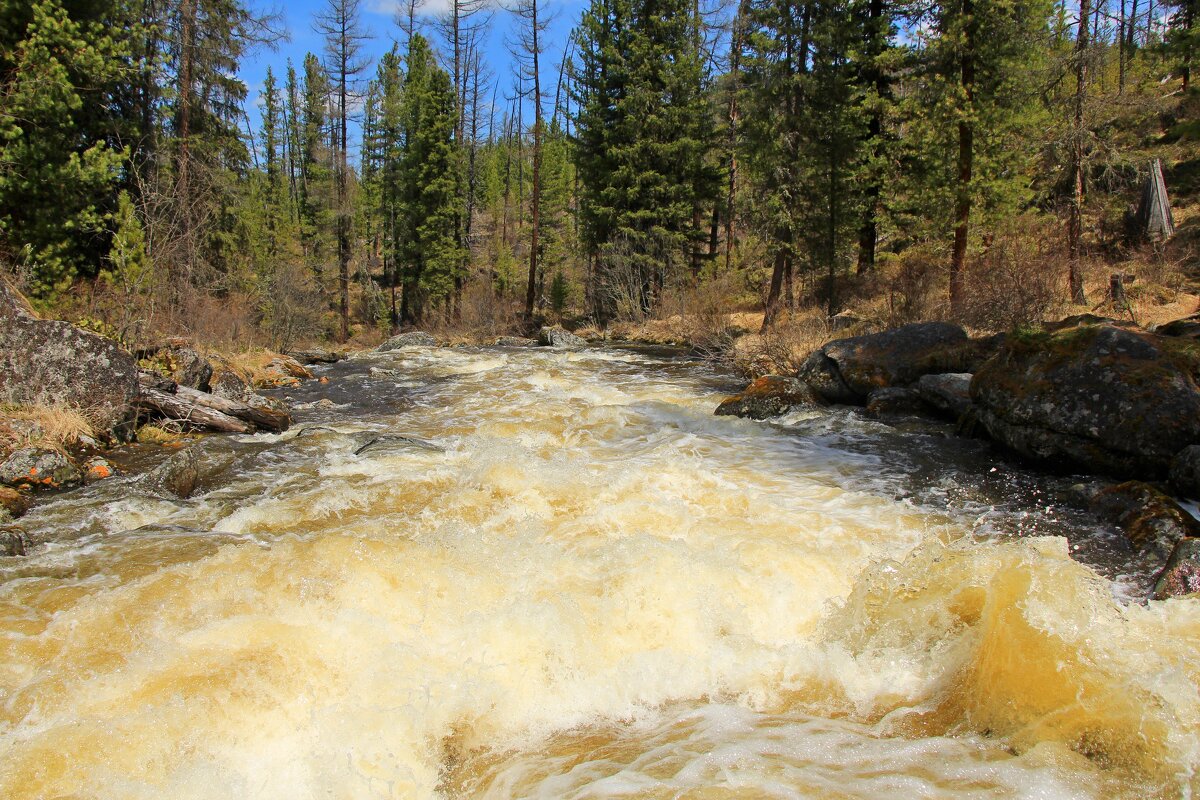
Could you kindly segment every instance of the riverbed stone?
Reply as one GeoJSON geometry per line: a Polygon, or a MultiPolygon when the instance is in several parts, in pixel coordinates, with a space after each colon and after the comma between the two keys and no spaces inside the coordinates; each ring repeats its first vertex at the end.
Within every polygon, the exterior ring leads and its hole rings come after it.
{"type": "Polygon", "coordinates": [[[916,384],[916,389],[922,399],[941,414],[956,420],[971,408],[970,386],[973,375],[969,373],[944,373],[924,375],[919,378],[916,384]]]}
{"type": "Polygon", "coordinates": [[[1177,542],[1165,566],[1156,578],[1152,598],[1156,600],[1163,600],[1173,597],[1179,597],[1200,592],[1200,538],[1186,537],[1177,542]]]}
{"type": "Polygon", "coordinates": [[[182,499],[190,498],[195,491],[199,478],[199,460],[197,447],[193,446],[175,453],[144,476],[142,480],[143,486],[153,492],[182,499]]]}
{"type": "Polygon", "coordinates": [[[508,347],[534,347],[538,346],[538,341],[532,338],[509,336],[501,336],[495,342],[495,346],[508,347]]]}
{"type": "Polygon", "coordinates": [[[83,477],[83,481],[86,486],[112,477],[116,475],[116,469],[110,462],[103,458],[99,457],[95,457],[88,460],[84,466],[83,477]]]}
{"type": "Polygon", "coordinates": [[[28,510],[30,503],[28,496],[11,487],[5,486],[0,486],[0,522],[19,518],[28,510]]]}
{"type": "Polygon", "coordinates": [[[78,485],[82,480],[82,474],[66,456],[55,450],[33,447],[19,449],[10,454],[0,465],[0,482],[11,487],[42,490],[63,488],[78,485]]]}
{"type": "Polygon", "coordinates": [[[31,405],[71,406],[81,410],[98,430],[122,437],[131,432],[134,415],[133,402],[138,393],[137,364],[133,356],[113,341],[65,322],[37,318],[22,297],[4,279],[0,277],[0,402],[31,405]]]}
{"type": "Polygon", "coordinates": [[[809,407],[817,404],[817,399],[813,391],[803,382],[795,378],[768,374],[755,380],[739,393],[723,400],[714,412],[717,416],[729,415],[759,420],[782,415],[797,407],[809,407]]]}
{"type": "Polygon", "coordinates": [[[304,365],[331,364],[336,363],[345,359],[345,354],[340,352],[320,349],[304,349],[302,350],[290,350],[285,354],[304,365]]]}
{"type": "Polygon", "coordinates": [[[1200,537],[1200,523],[1171,498],[1151,485],[1140,481],[1129,481],[1099,491],[1091,498],[1090,507],[1100,517],[1118,525],[1137,552],[1150,552],[1164,559],[1168,558],[1178,541],[1187,537],[1200,537]]]}
{"type": "Polygon", "coordinates": [[[13,526],[0,527],[0,556],[12,557],[25,556],[30,543],[27,533],[21,528],[13,526]]]}
{"type": "Polygon", "coordinates": [[[386,352],[409,347],[433,347],[437,345],[437,341],[433,335],[423,331],[410,331],[393,336],[376,348],[376,352],[386,352]]]}
{"type": "MultiPolygon", "coordinates": [[[[876,389],[911,385],[923,374],[952,371],[942,364],[969,342],[966,332],[960,326],[944,322],[927,322],[910,324],[886,331],[831,341],[814,351],[801,366],[797,376],[828,402],[861,403],[876,389]]],[[[955,355],[952,363],[957,364],[959,356],[955,355]]]]}
{"type": "Polygon", "coordinates": [[[971,384],[972,401],[978,409],[979,421],[993,441],[1030,459],[1125,477],[1161,478],[1167,475],[1172,459],[1183,447],[1200,443],[1200,390],[1195,379],[1200,370],[1200,343],[1103,324],[1010,336],[1004,347],[975,374],[971,384]]]}
{"type": "Polygon", "coordinates": [[[578,349],[586,346],[586,341],[580,337],[560,327],[543,327],[539,332],[538,343],[543,346],[566,349],[578,349]]]}
{"type": "Polygon", "coordinates": [[[866,411],[869,416],[876,417],[905,414],[916,414],[925,410],[925,405],[920,394],[914,389],[906,387],[885,387],[874,391],[869,395],[866,405],[866,411]]]}

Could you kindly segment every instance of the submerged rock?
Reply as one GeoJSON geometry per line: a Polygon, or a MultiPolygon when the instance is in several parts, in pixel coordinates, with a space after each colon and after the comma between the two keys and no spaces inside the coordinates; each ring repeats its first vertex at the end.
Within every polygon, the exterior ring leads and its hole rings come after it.
{"type": "Polygon", "coordinates": [[[0,527],[0,556],[12,557],[17,556],[25,556],[30,543],[28,536],[23,529],[13,526],[0,527]]]}
{"type": "Polygon", "coordinates": [[[902,414],[909,414],[918,413],[924,409],[924,405],[921,395],[914,389],[903,387],[886,387],[874,391],[869,395],[866,406],[867,414],[874,417],[902,414]]]}
{"type": "Polygon", "coordinates": [[[0,486],[0,522],[18,518],[26,512],[31,504],[28,497],[15,489],[7,486],[0,486]]]}
{"type": "Polygon", "coordinates": [[[945,373],[924,375],[917,380],[916,389],[927,404],[942,414],[957,420],[971,408],[970,386],[972,377],[972,373],[945,373]]]}
{"type": "Polygon", "coordinates": [[[881,388],[910,385],[924,374],[949,371],[941,361],[958,364],[958,357],[950,358],[969,342],[966,332],[959,326],[943,322],[928,322],[907,325],[887,331],[831,341],[812,353],[801,366],[798,376],[826,401],[861,403],[874,391],[881,388]]]}
{"type": "Polygon", "coordinates": [[[437,340],[429,333],[422,331],[412,331],[393,336],[376,348],[376,352],[385,352],[408,347],[432,347],[437,346],[437,340]]]}
{"type": "Polygon", "coordinates": [[[795,407],[814,406],[818,401],[812,390],[803,382],[795,378],[773,375],[757,378],[739,394],[729,397],[722,401],[715,411],[715,415],[730,415],[759,420],[782,415],[795,407]]]}
{"type": "Polygon", "coordinates": [[[1152,596],[1156,601],[1200,592],[1200,538],[1188,537],[1177,542],[1164,568],[1157,577],[1152,596]]]}
{"type": "Polygon", "coordinates": [[[578,349],[586,346],[586,341],[572,333],[560,327],[544,327],[539,331],[538,340],[539,345],[567,349],[578,349]]]}
{"type": "Polygon", "coordinates": [[[444,452],[444,448],[429,441],[410,436],[395,434],[381,434],[372,437],[354,451],[354,455],[358,456],[381,453],[390,451],[419,449],[434,452],[444,452]]]}
{"type": "Polygon", "coordinates": [[[1012,336],[998,354],[977,371],[971,385],[972,400],[978,408],[979,421],[994,441],[1028,458],[1130,477],[1165,477],[1173,457],[1189,444],[1200,444],[1200,394],[1195,379],[1200,366],[1200,343],[1105,325],[1064,329],[1055,333],[1012,336]]]}
{"type": "Polygon", "coordinates": [[[1091,498],[1090,507],[1098,516],[1119,525],[1136,551],[1153,553],[1164,559],[1169,557],[1177,542],[1183,538],[1200,536],[1200,523],[1168,496],[1150,485],[1140,481],[1129,481],[1099,491],[1091,498]]]}
{"type": "Polygon", "coordinates": [[[0,401],[23,404],[68,405],[83,409],[97,429],[127,436],[134,418],[133,403],[139,392],[137,363],[132,355],[110,340],[65,322],[38,319],[19,295],[0,277],[0,401]]]}
{"type": "Polygon", "coordinates": [[[199,462],[197,448],[193,446],[174,454],[145,475],[142,480],[142,485],[152,492],[184,499],[191,497],[195,490],[199,479],[199,462]]]}
{"type": "Polygon", "coordinates": [[[9,486],[34,489],[56,489],[78,485],[82,480],[81,472],[59,451],[30,447],[14,451],[0,466],[0,482],[9,486]]]}

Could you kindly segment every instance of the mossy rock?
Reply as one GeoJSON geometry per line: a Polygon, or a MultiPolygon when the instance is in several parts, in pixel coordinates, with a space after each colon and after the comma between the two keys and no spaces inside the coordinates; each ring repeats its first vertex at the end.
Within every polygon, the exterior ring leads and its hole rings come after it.
{"type": "Polygon", "coordinates": [[[979,411],[979,420],[991,438],[1007,448],[1032,459],[1121,476],[1164,478],[1174,455],[1189,444],[1200,443],[1200,389],[1196,386],[1200,367],[1200,342],[1160,336],[1107,324],[1078,326],[1057,331],[1025,331],[1010,335],[1003,347],[974,374],[970,394],[979,411]]]}
{"type": "Polygon", "coordinates": [[[181,434],[168,431],[153,425],[142,425],[137,432],[137,441],[141,444],[156,444],[160,445],[178,443],[183,437],[181,434]]]}
{"type": "Polygon", "coordinates": [[[761,420],[782,415],[795,407],[814,406],[817,402],[817,398],[811,389],[803,382],[795,378],[773,375],[759,377],[738,394],[727,398],[716,408],[715,415],[722,416],[728,415],[761,420]]]}

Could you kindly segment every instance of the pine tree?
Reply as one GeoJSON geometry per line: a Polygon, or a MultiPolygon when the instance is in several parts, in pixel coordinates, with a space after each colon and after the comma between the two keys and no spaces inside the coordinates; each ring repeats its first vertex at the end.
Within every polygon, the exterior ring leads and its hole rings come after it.
{"type": "Polygon", "coordinates": [[[105,86],[119,79],[127,50],[100,22],[78,22],[72,19],[58,0],[40,0],[33,4],[23,37],[0,57],[11,69],[2,89],[6,101],[0,109],[0,232],[32,269],[32,295],[47,300],[66,288],[77,275],[95,275],[109,246],[108,217],[116,208],[121,168],[128,154],[107,141],[114,131],[97,118],[96,106],[102,104],[105,86]],[[100,98],[89,96],[94,89],[100,98]]]}
{"type": "Polygon", "coordinates": [[[647,314],[654,308],[668,273],[690,255],[690,242],[696,235],[695,208],[715,201],[717,182],[708,158],[714,143],[713,111],[703,88],[703,65],[694,41],[697,22],[694,4],[677,0],[594,0],[576,35],[581,62],[573,80],[576,103],[575,159],[581,182],[581,237],[598,272],[596,280],[608,288],[595,294],[597,316],[608,319],[615,311],[611,291],[632,292],[633,313],[647,314]]]}
{"type": "Polygon", "coordinates": [[[416,323],[423,318],[430,303],[447,302],[452,296],[456,280],[462,276],[464,257],[458,236],[459,202],[459,162],[454,136],[457,113],[454,90],[449,75],[436,64],[432,51],[423,36],[415,34],[410,41],[403,98],[403,128],[404,148],[397,175],[401,213],[397,228],[401,244],[398,255],[404,283],[401,312],[402,323],[416,323]]]}

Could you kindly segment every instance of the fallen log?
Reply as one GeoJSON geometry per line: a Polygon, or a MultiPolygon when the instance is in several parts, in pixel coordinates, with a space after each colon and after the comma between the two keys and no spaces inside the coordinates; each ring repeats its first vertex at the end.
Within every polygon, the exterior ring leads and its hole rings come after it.
{"type": "Polygon", "coordinates": [[[136,407],[161,414],[168,418],[184,422],[199,427],[222,432],[239,433],[248,433],[254,430],[253,425],[215,409],[201,405],[181,394],[172,394],[153,388],[143,387],[135,402],[136,407]]]}
{"type": "Polygon", "coordinates": [[[286,431],[292,422],[287,413],[264,407],[253,406],[242,402],[202,392],[179,384],[176,391],[176,396],[195,404],[247,422],[259,428],[277,432],[286,431]]]}

